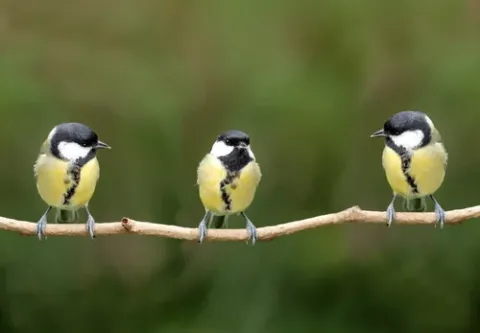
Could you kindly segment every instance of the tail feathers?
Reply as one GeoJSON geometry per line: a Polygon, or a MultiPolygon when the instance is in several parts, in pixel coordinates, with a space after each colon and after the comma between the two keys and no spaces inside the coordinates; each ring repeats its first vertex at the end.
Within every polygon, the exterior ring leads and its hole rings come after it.
{"type": "Polygon", "coordinates": [[[406,211],[413,212],[424,212],[427,210],[426,201],[424,197],[420,198],[410,199],[405,199],[404,202],[404,207],[406,211]]]}
{"type": "Polygon", "coordinates": [[[218,229],[222,228],[226,228],[227,226],[227,217],[225,216],[214,216],[212,225],[213,223],[214,228],[218,229]]]}
{"type": "Polygon", "coordinates": [[[78,211],[76,210],[65,210],[57,209],[56,212],[55,219],[56,223],[71,223],[77,221],[79,216],[78,215],[78,211]]]}

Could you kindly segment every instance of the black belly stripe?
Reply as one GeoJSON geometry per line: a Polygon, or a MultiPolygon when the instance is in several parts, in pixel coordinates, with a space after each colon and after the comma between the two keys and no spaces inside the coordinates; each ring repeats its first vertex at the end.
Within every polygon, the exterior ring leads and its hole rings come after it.
{"type": "Polygon", "coordinates": [[[230,212],[231,208],[232,201],[226,190],[227,185],[232,185],[233,181],[238,178],[242,169],[252,161],[254,160],[249,154],[247,149],[235,147],[229,155],[219,157],[219,159],[227,171],[227,175],[220,183],[221,198],[225,205],[225,210],[230,212]]]}
{"type": "Polygon", "coordinates": [[[225,205],[225,210],[229,211],[230,209],[231,211],[231,203],[232,201],[226,190],[226,187],[232,183],[239,176],[240,172],[234,171],[235,172],[230,171],[226,173],[228,174],[227,175],[220,183],[221,198],[225,205]]]}
{"type": "Polygon", "coordinates": [[[388,146],[392,149],[399,155],[401,159],[401,163],[402,171],[405,177],[407,182],[411,188],[413,193],[419,193],[418,189],[418,185],[416,183],[415,179],[409,172],[409,170],[411,166],[411,157],[408,151],[404,148],[400,146],[395,145],[392,141],[387,138],[386,142],[388,146]]]}
{"type": "Polygon", "coordinates": [[[72,183],[70,187],[69,187],[64,195],[64,198],[63,205],[69,205],[72,198],[75,193],[77,188],[80,181],[81,168],[76,164],[74,164],[68,169],[67,173],[68,177],[70,177],[72,183]]]}
{"type": "Polygon", "coordinates": [[[412,189],[413,194],[414,193],[419,193],[418,190],[418,186],[415,181],[415,179],[409,172],[409,171],[411,164],[411,157],[406,154],[401,156],[402,166],[402,171],[406,178],[407,182],[412,189]]]}
{"type": "Polygon", "coordinates": [[[72,163],[70,167],[67,171],[67,176],[71,178],[72,184],[67,190],[64,195],[63,205],[69,205],[73,196],[75,195],[78,186],[80,182],[81,176],[81,170],[83,166],[84,166],[91,160],[96,156],[96,152],[93,148],[86,157],[78,159],[72,163]]]}

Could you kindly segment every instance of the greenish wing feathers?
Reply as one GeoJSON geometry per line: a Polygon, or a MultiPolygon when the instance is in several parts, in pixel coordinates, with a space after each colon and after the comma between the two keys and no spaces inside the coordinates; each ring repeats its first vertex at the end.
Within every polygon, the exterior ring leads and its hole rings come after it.
{"type": "Polygon", "coordinates": [[[40,155],[45,154],[47,154],[49,150],[49,145],[48,140],[45,140],[41,146],[40,149],[39,153],[40,155]]]}
{"type": "Polygon", "coordinates": [[[78,215],[78,211],[76,210],[65,210],[57,209],[56,212],[55,219],[56,223],[72,223],[77,221],[79,216],[78,215]]]}

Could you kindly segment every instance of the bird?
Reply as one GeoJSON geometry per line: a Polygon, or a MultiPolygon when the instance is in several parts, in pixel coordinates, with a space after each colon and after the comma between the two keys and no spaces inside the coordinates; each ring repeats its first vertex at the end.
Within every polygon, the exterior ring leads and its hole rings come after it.
{"type": "Polygon", "coordinates": [[[448,154],[442,142],[441,135],[430,118],[425,113],[418,111],[401,111],[391,116],[384,124],[383,128],[375,132],[370,136],[384,138],[385,142],[382,158],[382,163],[388,183],[393,191],[393,197],[387,209],[387,225],[390,226],[395,218],[394,203],[398,195],[404,198],[404,208],[408,211],[426,211],[426,197],[430,198],[434,204],[434,209],[436,217],[436,224],[443,228],[446,218],[446,213],[434,196],[435,192],[440,188],[444,180],[447,166],[448,154]]]}
{"type": "Polygon", "coordinates": [[[93,240],[95,236],[95,221],[88,208],[89,202],[93,195],[100,173],[99,163],[96,157],[98,149],[111,149],[109,145],[99,140],[97,134],[89,127],[80,123],[71,122],[59,124],[52,129],[42,145],[34,166],[34,174],[39,195],[48,207],[37,223],[36,231],[39,239],[46,235],[47,216],[53,207],[57,210],[55,219],[57,223],[72,222],[78,219],[78,210],[83,207],[88,215],[86,229],[93,240]]]}
{"type": "Polygon", "coordinates": [[[227,227],[228,216],[241,214],[245,221],[249,240],[253,246],[257,239],[256,227],[247,216],[245,211],[251,204],[254,199],[257,187],[262,177],[261,171],[250,145],[250,137],[245,133],[239,130],[228,130],[217,137],[209,153],[204,156],[197,169],[197,182],[200,198],[205,210],[205,214],[198,227],[199,231],[199,242],[202,243],[208,232],[206,228],[211,226],[213,219],[217,218],[216,228],[227,227]]]}

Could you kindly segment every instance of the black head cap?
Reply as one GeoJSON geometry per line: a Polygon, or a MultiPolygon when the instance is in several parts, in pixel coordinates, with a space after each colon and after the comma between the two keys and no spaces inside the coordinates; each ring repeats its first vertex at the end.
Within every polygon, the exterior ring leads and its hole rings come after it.
{"type": "Polygon", "coordinates": [[[385,122],[384,127],[384,133],[387,135],[398,135],[406,131],[411,130],[421,130],[426,136],[430,134],[431,128],[427,120],[427,116],[423,113],[418,111],[403,111],[393,115],[390,119],[385,122]]]}
{"type": "Polygon", "coordinates": [[[86,125],[79,123],[63,123],[56,126],[51,141],[52,145],[57,145],[61,142],[74,142],[84,147],[95,147],[98,143],[98,137],[96,133],[86,125]]]}
{"type": "Polygon", "coordinates": [[[221,141],[225,142],[226,145],[231,146],[238,146],[242,144],[246,145],[250,145],[250,140],[249,136],[245,133],[241,131],[237,130],[230,130],[218,136],[217,141],[221,141]]]}
{"type": "Polygon", "coordinates": [[[97,149],[109,149],[110,146],[99,140],[96,133],[86,125],[79,123],[61,123],[54,128],[49,135],[50,145],[50,149],[53,155],[59,158],[64,159],[61,154],[59,148],[60,143],[64,142],[69,143],[75,143],[90,150],[93,157],[97,149]]]}

